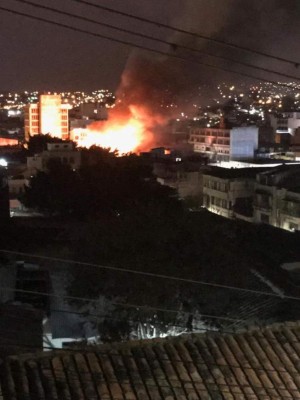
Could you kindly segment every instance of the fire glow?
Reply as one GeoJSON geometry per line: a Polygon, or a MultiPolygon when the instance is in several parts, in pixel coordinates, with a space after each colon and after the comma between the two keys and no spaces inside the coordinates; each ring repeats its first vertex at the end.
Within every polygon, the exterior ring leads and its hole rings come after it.
{"type": "Polygon", "coordinates": [[[106,148],[110,148],[112,151],[117,150],[121,154],[139,151],[144,141],[146,135],[151,135],[150,134],[145,127],[143,121],[142,121],[132,116],[125,121],[123,119],[113,118],[108,121],[102,122],[94,122],[87,129],[78,128],[73,130],[73,135],[74,139],[80,147],[86,147],[88,148],[94,145],[106,148]]]}
{"type": "Polygon", "coordinates": [[[94,145],[118,151],[119,155],[132,152],[148,151],[151,147],[163,145],[165,133],[173,111],[169,108],[164,107],[163,104],[173,104],[173,96],[170,90],[165,89],[174,84],[175,80],[170,72],[170,67],[149,58],[131,57],[128,62],[122,75],[120,85],[116,94],[117,101],[114,108],[109,109],[108,121],[97,121],[92,123],[85,129],[79,128],[72,131],[71,138],[81,147],[90,147],[94,145]]]}
{"type": "Polygon", "coordinates": [[[111,149],[111,151],[117,150],[120,155],[128,153],[142,151],[149,148],[151,142],[153,144],[153,136],[152,129],[158,124],[162,122],[160,118],[149,114],[149,112],[141,107],[133,106],[129,106],[125,113],[120,110],[121,106],[118,106],[110,113],[108,121],[100,121],[90,124],[88,128],[77,128],[73,130],[72,135],[73,140],[77,143],[79,147],[90,147],[94,145],[111,149]]]}

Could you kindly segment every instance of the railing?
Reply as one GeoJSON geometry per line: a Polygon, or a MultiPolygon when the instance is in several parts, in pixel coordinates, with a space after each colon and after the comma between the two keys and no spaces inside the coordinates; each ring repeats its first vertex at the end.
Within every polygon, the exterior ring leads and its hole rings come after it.
{"type": "Polygon", "coordinates": [[[287,215],[299,218],[300,216],[300,203],[288,200],[282,200],[280,205],[280,209],[281,213],[287,214],[287,215]]]}

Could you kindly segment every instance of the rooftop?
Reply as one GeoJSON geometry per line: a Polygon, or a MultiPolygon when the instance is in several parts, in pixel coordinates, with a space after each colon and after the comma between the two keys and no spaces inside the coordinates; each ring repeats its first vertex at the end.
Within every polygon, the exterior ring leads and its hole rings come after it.
{"type": "Polygon", "coordinates": [[[256,175],[261,172],[268,171],[269,171],[271,167],[259,168],[234,168],[228,169],[230,168],[215,167],[211,167],[210,171],[205,172],[205,176],[206,175],[212,176],[224,179],[232,179],[247,178],[251,178],[255,179],[256,175]]]}
{"type": "Polygon", "coordinates": [[[9,399],[117,399],[151,399],[155,400],[164,399],[219,399],[252,399],[300,399],[300,323],[284,323],[234,334],[222,334],[214,332],[152,340],[110,344],[87,348],[83,350],[73,350],[16,356],[10,356],[2,365],[1,381],[4,400],[9,399]]]}

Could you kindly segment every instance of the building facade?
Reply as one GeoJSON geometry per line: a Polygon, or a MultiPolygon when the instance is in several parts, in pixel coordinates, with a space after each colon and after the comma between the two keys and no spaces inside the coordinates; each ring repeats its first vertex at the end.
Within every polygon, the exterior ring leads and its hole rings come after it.
{"type": "Polygon", "coordinates": [[[79,168],[81,164],[81,152],[74,148],[74,144],[71,142],[65,142],[61,143],[47,143],[47,150],[35,155],[31,157],[27,157],[27,170],[30,175],[35,173],[38,171],[46,171],[50,162],[57,162],[63,164],[68,165],[75,170],[79,168]]]}
{"type": "Polygon", "coordinates": [[[156,177],[158,182],[163,185],[168,186],[176,190],[180,199],[188,200],[192,204],[194,208],[198,208],[202,205],[203,183],[203,173],[207,168],[201,159],[195,160],[186,159],[182,161],[171,160],[166,159],[154,162],[153,167],[153,172],[156,177]]]}
{"type": "Polygon", "coordinates": [[[229,161],[230,155],[230,129],[220,128],[207,128],[191,127],[190,134],[189,143],[193,145],[194,152],[200,153],[206,156],[211,160],[215,162],[218,161],[229,161]]]}
{"type": "Polygon", "coordinates": [[[280,114],[271,114],[270,117],[270,121],[271,125],[277,134],[288,134],[293,135],[296,129],[300,127],[300,112],[284,112],[280,114]]]}
{"type": "Polygon", "coordinates": [[[254,195],[253,210],[253,222],[268,224],[283,229],[291,231],[296,231],[300,230],[300,166],[283,166],[270,171],[258,174],[256,179],[254,195]]]}
{"type": "Polygon", "coordinates": [[[69,120],[68,115],[69,105],[62,103],[60,95],[46,95],[40,95],[38,104],[30,104],[25,107],[24,117],[25,127],[25,139],[28,140],[30,136],[41,134],[49,134],[54,137],[57,137],[61,139],[68,139],[69,131],[69,120]]]}
{"type": "Polygon", "coordinates": [[[230,169],[216,167],[207,172],[203,176],[203,205],[209,211],[227,218],[235,218],[237,213],[247,219],[251,218],[252,201],[254,190],[254,186],[256,171],[254,168],[230,169]]]}
{"type": "Polygon", "coordinates": [[[254,125],[250,126],[244,126],[232,128],[230,132],[230,160],[236,160],[251,159],[256,157],[259,152],[266,153],[270,148],[274,147],[275,143],[275,137],[274,132],[272,127],[267,126],[263,126],[259,127],[254,125]]]}

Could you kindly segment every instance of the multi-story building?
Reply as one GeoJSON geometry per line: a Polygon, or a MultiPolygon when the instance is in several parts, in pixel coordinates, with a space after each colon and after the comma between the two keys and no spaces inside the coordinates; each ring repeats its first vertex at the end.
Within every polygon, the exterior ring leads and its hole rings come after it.
{"type": "Polygon", "coordinates": [[[274,133],[271,127],[244,126],[240,127],[232,128],[230,132],[230,160],[236,160],[251,159],[255,157],[258,150],[268,147],[274,143],[274,133]]]}
{"type": "Polygon", "coordinates": [[[69,129],[68,115],[69,105],[62,103],[60,95],[52,95],[49,94],[45,95],[40,95],[38,104],[30,104],[25,107],[24,117],[25,125],[25,139],[29,140],[29,137],[38,134],[49,134],[52,136],[62,139],[68,139],[69,129]]]}
{"type": "Polygon", "coordinates": [[[271,114],[270,117],[270,121],[271,125],[277,134],[288,134],[293,135],[295,130],[300,127],[300,112],[284,112],[280,114],[271,114]]]}
{"type": "Polygon", "coordinates": [[[270,224],[270,225],[287,230],[294,231],[300,229],[300,165],[294,165],[292,166],[282,166],[269,171],[258,174],[256,179],[254,197],[253,210],[253,222],[270,224]]]}
{"type": "Polygon", "coordinates": [[[168,186],[176,190],[180,199],[189,200],[194,208],[199,208],[202,204],[203,182],[203,174],[208,167],[204,165],[204,163],[202,159],[194,160],[186,159],[180,162],[170,159],[159,160],[153,164],[153,173],[157,176],[157,180],[160,184],[168,186]]]}
{"type": "Polygon", "coordinates": [[[252,201],[256,174],[262,169],[254,168],[228,169],[224,168],[212,167],[212,169],[204,173],[203,178],[203,204],[209,211],[228,218],[236,218],[238,213],[241,218],[248,220],[252,215],[252,201]]]}
{"type": "Polygon", "coordinates": [[[209,128],[191,127],[190,134],[189,143],[193,145],[194,151],[202,154],[206,156],[211,160],[215,162],[218,161],[229,161],[230,155],[230,130],[223,127],[217,128],[209,128]]]}

